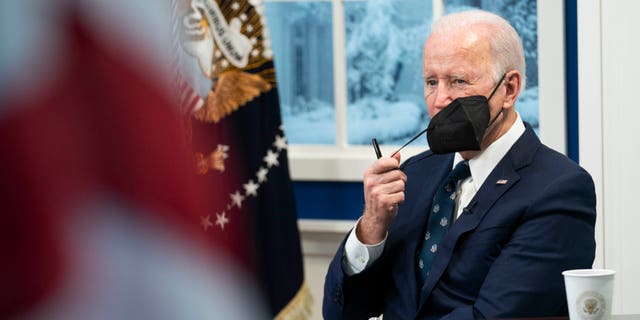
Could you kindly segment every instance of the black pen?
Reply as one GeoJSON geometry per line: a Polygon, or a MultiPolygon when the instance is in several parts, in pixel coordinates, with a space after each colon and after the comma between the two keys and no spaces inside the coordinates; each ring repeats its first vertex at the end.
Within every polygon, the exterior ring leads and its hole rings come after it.
{"type": "Polygon", "coordinates": [[[373,138],[372,141],[372,145],[373,143],[374,150],[378,159],[380,159],[382,156],[382,154],[377,141],[376,138],[373,138]]]}
{"type": "MultiPolygon", "coordinates": [[[[394,152],[392,153],[390,157],[392,157],[401,150],[419,137],[427,131],[427,129],[424,129],[394,152]]],[[[376,138],[372,138],[372,143],[378,159],[382,157],[382,155],[377,141],[376,138]]]]}

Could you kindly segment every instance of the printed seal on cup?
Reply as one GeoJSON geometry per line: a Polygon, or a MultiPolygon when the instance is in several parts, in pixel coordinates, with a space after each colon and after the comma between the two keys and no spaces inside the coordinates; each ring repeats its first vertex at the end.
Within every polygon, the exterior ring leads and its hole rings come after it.
{"type": "Polygon", "coordinates": [[[576,302],[576,308],[581,318],[585,320],[592,320],[601,319],[605,312],[607,307],[606,302],[604,298],[600,293],[593,291],[588,291],[581,293],[576,302]]]}

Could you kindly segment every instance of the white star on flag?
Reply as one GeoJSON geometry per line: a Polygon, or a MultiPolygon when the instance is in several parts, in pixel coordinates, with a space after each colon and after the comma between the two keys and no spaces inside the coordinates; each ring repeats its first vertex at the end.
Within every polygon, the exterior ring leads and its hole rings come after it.
{"type": "Polygon", "coordinates": [[[444,227],[448,224],[448,222],[447,218],[445,218],[444,217],[440,220],[440,224],[443,228],[444,227]]]}
{"type": "Polygon", "coordinates": [[[229,146],[227,145],[217,145],[217,151],[221,154],[223,159],[227,159],[228,157],[229,146]]]}
{"type": "Polygon", "coordinates": [[[286,140],[283,136],[277,135],[275,141],[273,144],[278,150],[279,151],[280,151],[287,148],[288,146],[286,140]]]}
{"type": "Polygon", "coordinates": [[[210,219],[210,215],[205,216],[207,217],[203,216],[201,218],[201,224],[205,231],[206,232],[213,224],[210,219]]]}
{"type": "Polygon", "coordinates": [[[248,183],[243,185],[245,190],[245,195],[248,196],[257,196],[257,189],[260,186],[251,180],[250,179],[248,183]]]}
{"type": "Polygon", "coordinates": [[[217,219],[215,224],[220,226],[220,227],[223,231],[226,223],[227,224],[229,221],[230,220],[226,217],[226,213],[224,211],[220,214],[216,214],[217,218],[217,219]]]}
{"type": "Polygon", "coordinates": [[[237,10],[239,9],[239,5],[238,2],[233,2],[235,3],[232,3],[231,7],[233,10],[237,10]]]}
{"type": "Polygon", "coordinates": [[[245,197],[241,195],[239,191],[237,191],[229,196],[232,198],[233,205],[235,205],[239,208],[241,208],[242,204],[243,200],[244,202],[245,197]]]}
{"type": "Polygon", "coordinates": [[[256,175],[257,175],[258,182],[261,183],[265,182],[268,179],[266,179],[268,172],[268,171],[266,168],[260,167],[256,175]]]}
{"type": "Polygon", "coordinates": [[[437,244],[433,244],[430,249],[431,252],[434,253],[437,251],[437,244]]]}
{"type": "Polygon", "coordinates": [[[262,159],[266,162],[268,167],[277,166],[279,165],[278,158],[278,154],[273,152],[272,150],[268,150],[267,155],[262,159]]]}

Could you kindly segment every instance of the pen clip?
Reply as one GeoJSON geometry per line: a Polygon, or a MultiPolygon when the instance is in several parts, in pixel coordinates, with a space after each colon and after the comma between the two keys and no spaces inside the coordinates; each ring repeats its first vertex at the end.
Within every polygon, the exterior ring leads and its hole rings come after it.
{"type": "Polygon", "coordinates": [[[375,137],[374,139],[373,137],[372,142],[374,149],[375,152],[378,160],[379,159],[382,157],[382,154],[377,141],[375,137]]]}

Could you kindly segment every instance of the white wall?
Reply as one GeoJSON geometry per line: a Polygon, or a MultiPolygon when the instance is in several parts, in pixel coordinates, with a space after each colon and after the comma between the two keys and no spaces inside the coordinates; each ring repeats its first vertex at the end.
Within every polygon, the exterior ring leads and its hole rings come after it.
{"type": "Polygon", "coordinates": [[[640,117],[640,100],[637,95],[640,91],[640,37],[636,34],[640,29],[640,19],[636,16],[640,11],[640,1],[628,0],[579,0],[578,7],[579,103],[580,162],[594,177],[598,195],[598,244],[599,258],[595,266],[617,270],[614,294],[613,312],[620,314],[640,313],[640,306],[637,302],[640,288],[640,243],[635,236],[640,226],[640,209],[636,206],[640,181],[640,172],[634,169],[636,160],[640,158],[640,133],[636,131],[640,127],[636,122],[640,117]]]}

